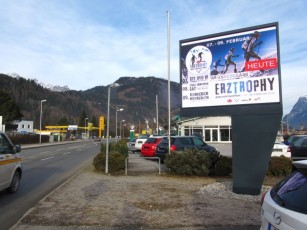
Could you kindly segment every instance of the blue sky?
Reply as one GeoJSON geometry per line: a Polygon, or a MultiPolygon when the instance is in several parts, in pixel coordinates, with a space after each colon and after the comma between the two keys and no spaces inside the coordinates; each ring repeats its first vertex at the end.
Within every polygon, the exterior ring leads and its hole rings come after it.
{"type": "Polygon", "coordinates": [[[307,95],[307,66],[307,23],[307,13],[307,0],[281,0],[277,1],[267,0],[218,0],[214,1],[206,0],[111,0],[9,0],[0,0],[1,7],[0,22],[1,33],[0,40],[0,72],[5,74],[16,73],[25,78],[35,79],[46,84],[67,86],[71,89],[78,90],[84,90],[97,86],[105,86],[112,83],[122,76],[144,77],[151,76],[167,79],[167,11],[170,11],[170,75],[172,81],[180,83],[179,68],[179,41],[185,39],[213,34],[232,30],[275,22],[279,22],[279,33],[281,60],[282,86],[284,109],[284,115],[289,112],[300,96],[307,95]]]}

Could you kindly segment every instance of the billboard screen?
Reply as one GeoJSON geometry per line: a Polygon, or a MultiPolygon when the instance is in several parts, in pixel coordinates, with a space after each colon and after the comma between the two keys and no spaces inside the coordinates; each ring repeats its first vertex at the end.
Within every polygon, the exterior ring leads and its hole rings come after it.
{"type": "Polygon", "coordinates": [[[191,39],[180,40],[180,79],[182,90],[182,109],[201,107],[206,107],[244,105],[272,103],[281,103],[281,95],[279,62],[278,23],[273,23],[265,25],[258,26],[191,39]]]}

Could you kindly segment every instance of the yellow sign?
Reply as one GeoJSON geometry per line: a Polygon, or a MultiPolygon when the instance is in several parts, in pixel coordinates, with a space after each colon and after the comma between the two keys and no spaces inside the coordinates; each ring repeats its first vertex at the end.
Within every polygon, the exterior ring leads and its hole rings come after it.
{"type": "Polygon", "coordinates": [[[100,116],[99,121],[99,129],[104,130],[104,116],[100,116]]]}

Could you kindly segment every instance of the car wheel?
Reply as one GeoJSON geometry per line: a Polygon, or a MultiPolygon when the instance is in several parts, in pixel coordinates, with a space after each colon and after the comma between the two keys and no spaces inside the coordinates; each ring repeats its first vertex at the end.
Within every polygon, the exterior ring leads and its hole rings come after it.
{"type": "Polygon", "coordinates": [[[7,189],[9,193],[14,193],[18,190],[20,181],[20,173],[16,171],[15,172],[12,179],[10,187],[7,188],[9,189],[7,189]]]}

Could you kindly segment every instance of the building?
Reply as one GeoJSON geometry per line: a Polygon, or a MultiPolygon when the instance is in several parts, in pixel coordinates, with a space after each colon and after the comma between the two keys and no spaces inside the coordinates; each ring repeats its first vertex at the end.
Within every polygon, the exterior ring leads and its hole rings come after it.
{"type": "Polygon", "coordinates": [[[201,117],[193,118],[176,122],[178,129],[179,135],[183,136],[192,135],[202,135],[205,142],[232,142],[232,135],[231,116],[218,116],[216,117],[201,117]]]}
{"type": "Polygon", "coordinates": [[[15,121],[14,124],[17,125],[18,125],[17,130],[17,132],[22,133],[33,133],[33,121],[30,121],[22,120],[20,121],[15,121]]]}

